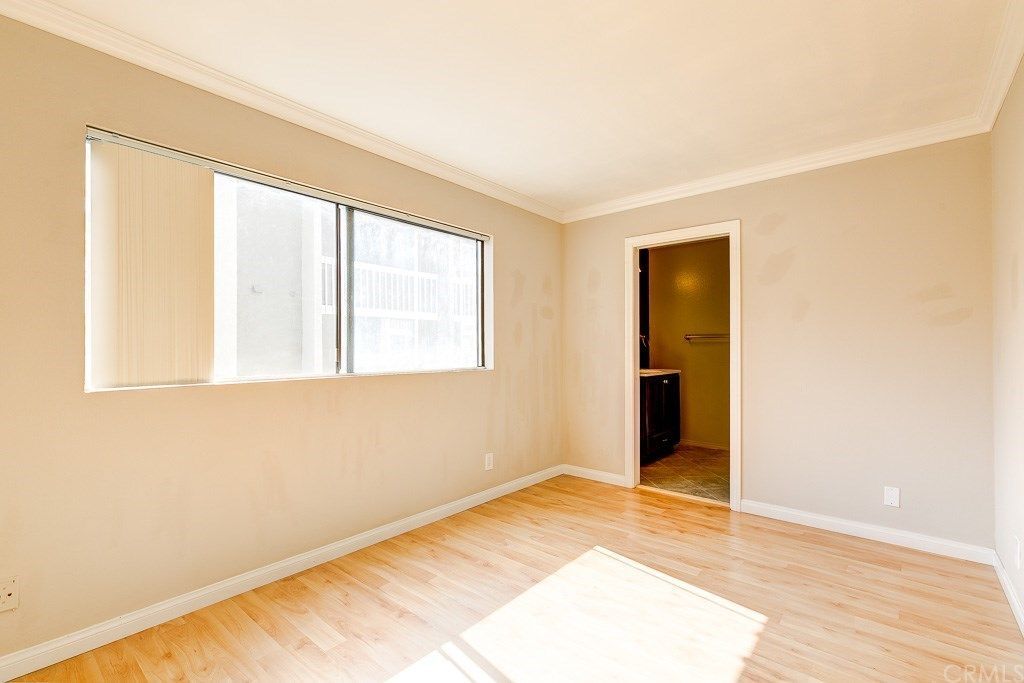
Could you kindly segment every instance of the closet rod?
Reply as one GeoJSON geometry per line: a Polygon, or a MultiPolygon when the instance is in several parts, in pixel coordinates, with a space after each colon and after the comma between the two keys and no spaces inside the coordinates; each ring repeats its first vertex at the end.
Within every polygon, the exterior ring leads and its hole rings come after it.
{"type": "Polygon", "coordinates": [[[687,334],[683,337],[686,342],[690,342],[696,340],[729,340],[729,334],[687,334]]]}

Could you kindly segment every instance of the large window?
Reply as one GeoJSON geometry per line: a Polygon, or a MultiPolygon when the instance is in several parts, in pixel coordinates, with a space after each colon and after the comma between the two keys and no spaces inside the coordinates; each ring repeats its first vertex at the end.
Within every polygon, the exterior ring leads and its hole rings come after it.
{"type": "Polygon", "coordinates": [[[484,312],[486,236],[452,227],[107,133],[91,130],[87,139],[87,389],[353,374],[468,369],[485,366],[484,312]]]}
{"type": "Polygon", "coordinates": [[[479,365],[481,242],[424,228],[363,211],[353,211],[353,370],[359,372],[386,372],[399,363],[402,369],[417,370],[470,367],[479,365]]]}

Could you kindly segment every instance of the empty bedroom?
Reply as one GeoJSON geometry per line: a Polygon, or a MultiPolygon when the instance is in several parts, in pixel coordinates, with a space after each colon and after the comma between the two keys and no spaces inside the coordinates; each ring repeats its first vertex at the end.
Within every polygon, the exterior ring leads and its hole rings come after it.
{"type": "Polygon", "coordinates": [[[475,2],[0,0],[0,681],[871,681],[1024,682],[1024,0],[751,0],[475,2]]]}

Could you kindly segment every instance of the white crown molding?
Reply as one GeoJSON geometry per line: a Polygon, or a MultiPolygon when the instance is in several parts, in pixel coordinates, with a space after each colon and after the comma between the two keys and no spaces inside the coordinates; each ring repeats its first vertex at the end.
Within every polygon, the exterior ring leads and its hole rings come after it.
{"type": "Polygon", "coordinates": [[[791,158],[562,211],[546,203],[362,129],[133,36],[45,0],[0,0],[1,14],[285,120],[564,224],[859,160],[991,131],[1024,51],[1024,0],[1008,0],[986,85],[976,113],[963,118],[791,158]]]}
{"type": "Polygon", "coordinates": [[[977,115],[835,148],[687,182],[652,191],[635,194],[566,211],[562,216],[562,222],[566,224],[591,218],[694,196],[819,169],[982,133],[988,130],[977,115]]]}
{"type": "Polygon", "coordinates": [[[234,101],[389,159],[556,221],[561,220],[561,212],[550,205],[325,114],[232,76],[45,0],[0,0],[0,14],[234,101]]]}
{"type": "Polygon", "coordinates": [[[563,224],[772,179],[974,135],[991,131],[1024,54],[1024,0],[1009,0],[1004,13],[985,88],[976,113],[967,117],[779,161],[675,185],[567,210],[561,215],[563,224]]]}
{"type": "Polygon", "coordinates": [[[1024,54],[1024,0],[1009,0],[1004,14],[1000,32],[993,55],[993,60],[978,111],[978,116],[988,131],[993,128],[1005,98],[1024,54]]]}

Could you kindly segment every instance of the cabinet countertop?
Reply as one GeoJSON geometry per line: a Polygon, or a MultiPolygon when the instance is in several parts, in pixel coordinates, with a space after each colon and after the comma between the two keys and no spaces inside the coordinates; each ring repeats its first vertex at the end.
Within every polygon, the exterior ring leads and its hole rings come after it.
{"type": "Polygon", "coordinates": [[[679,374],[682,372],[677,369],[640,369],[639,374],[642,377],[649,377],[679,374]]]}

